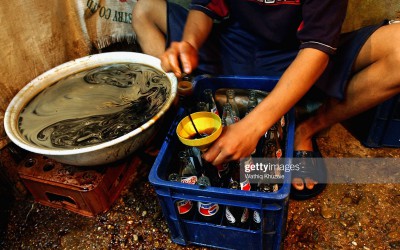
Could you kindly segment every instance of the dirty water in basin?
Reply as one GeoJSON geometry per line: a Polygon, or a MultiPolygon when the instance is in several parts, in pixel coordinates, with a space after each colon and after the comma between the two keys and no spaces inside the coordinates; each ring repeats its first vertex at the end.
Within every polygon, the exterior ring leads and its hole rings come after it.
{"type": "Polygon", "coordinates": [[[164,73],[150,66],[134,63],[118,63],[101,66],[93,69],[83,71],[66,77],[48,87],[31,100],[21,113],[19,119],[19,126],[21,133],[26,140],[36,146],[53,149],[67,149],[91,146],[118,138],[132,131],[145,123],[160,111],[171,91],[168,79],[164,73]]]}

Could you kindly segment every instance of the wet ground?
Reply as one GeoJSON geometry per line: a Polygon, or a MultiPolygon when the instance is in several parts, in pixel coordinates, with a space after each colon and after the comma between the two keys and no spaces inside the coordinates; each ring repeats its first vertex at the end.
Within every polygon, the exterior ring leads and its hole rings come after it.
{"type": "MultiPolygon", "coordinates": [[[[87,217],[62,209],[58,209],[38,204],[28,195],[26,199],[16,200],[8,210],[6,229],[2,234],[1,249],[161,249],[199,249],[195,246],[183,247],[172,242],[169,235],[169,230],[160,208],[155,192],[147,178],[153,159],[151,156],[142,159],[142,164],[136,170],[120,196],[106,213],[93,217],[87,217]]],[[[306,201],[298,201],[290,200],[286,233],[283,245],[285,249],[400,249],[400,184],[329,184],[325,191],[317,197],[306,201]]],[[[389,148],[370,149],[363,147],[342,125],[336,125],[317,138],[323,157],[400,157],[399,149],[389,148]]]]}

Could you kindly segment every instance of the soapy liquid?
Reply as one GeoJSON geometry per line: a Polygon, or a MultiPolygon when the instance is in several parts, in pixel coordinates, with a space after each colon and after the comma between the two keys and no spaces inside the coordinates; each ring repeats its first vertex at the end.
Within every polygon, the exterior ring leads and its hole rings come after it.
{"type": "Polygon", "coordinates": [[[171,91],[167,76],[155,68],[145,65],[133,63],[120,63],[118,64],[111,64],[84,71],[68,76],[48,87],[32,99],[19,116],[19,127],[22,135],[30,142],[41,147],[63,149],[80,148],[98,144],[115,139],[132,131],[145,123],[160,111],[171,91]]]}

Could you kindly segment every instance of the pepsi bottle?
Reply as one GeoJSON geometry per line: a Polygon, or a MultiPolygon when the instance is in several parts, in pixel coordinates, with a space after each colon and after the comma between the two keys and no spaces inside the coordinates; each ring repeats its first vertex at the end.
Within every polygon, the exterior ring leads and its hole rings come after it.
{"type": "MultiPolygon", "coordinates": [[[[194,202],[190,200],[179,200],[175,202],[178,214],[179,217],[183,219],[192,219],[194,215],[195,208],[194,206],[194,202]]],[[[168,178],[169,181],[178,182],[180,182],[180,177],[178,173],[171,173],[168,178]]]]}
{"type": "MultiPolygon", "coordinates": [[[[225,211],[225,213],[226,225],[241,228],[248,228],[249,218],[249,209],[247,208],[232,206],[226,206],[225,211]]],[[[228,188],[232,190],[241,190],[240,185],[237,181],[233,180],[231,180],[231,181],[228,188]]]]}
{"type": "Polygon", "coordinates": [[[181,181],[182,183],[191,184],[196,184],[197,180],[197,171],[188,154],[187,151],[180,151],[178,154],[179,159],[180,171],[181,181]]]}
{"type": "Polygon", "coordinates": [[[231,171],[232,167],[231,167],[234,162],[230,162],[228,163],[224,163],[220,165],[217,169],[218,169],[218,185],[216,186],[220,187],[227,188],[229,184],[231,177],[231,171]]]}
{"type": "MultiPolygon", "coordinates": [[[[254,210],[252,214],[251,220],[250,227],[252,230],[258,230],[262,228],[262,219],[259,211],[258,210],[254,210]]],[[[274,188],[272,184],[268,183],[259,183],[257,189],[257,191],[262,192],[273,192],[274,188]]]]}
{"type": "MultiPolygon", "coordinates": [[[[211,223],[216,224],[220,224],[221,216],[221,209],[220,205],[216,203],[199,201],[197,203],[197,209],[199,221],[211,223]]],[[[204,175],[203,175],[198,179],[197,186],[198,184],[200,188],[208,188],[206,187],[212,186],[208,177],[204,175]]]]}

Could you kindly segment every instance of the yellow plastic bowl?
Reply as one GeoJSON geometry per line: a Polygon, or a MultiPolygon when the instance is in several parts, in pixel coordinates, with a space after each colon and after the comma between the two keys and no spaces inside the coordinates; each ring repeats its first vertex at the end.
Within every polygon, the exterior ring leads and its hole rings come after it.
{"type": "Polygon", "coordinates": [[[180,141],[187,146],[196,147],[203,151],[207,149],[220,135],[222,131],[222,125],[221,120],[219,116],[211,112],[198,112],[190,114],[196,127],[200,134],[205,133],[209,135],[201,138],[195,138],[196,132],[190,120],[189,116],[184,117],[179,123],[176,129],[176,132],[180,141]]]}

